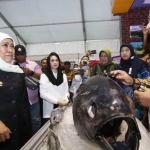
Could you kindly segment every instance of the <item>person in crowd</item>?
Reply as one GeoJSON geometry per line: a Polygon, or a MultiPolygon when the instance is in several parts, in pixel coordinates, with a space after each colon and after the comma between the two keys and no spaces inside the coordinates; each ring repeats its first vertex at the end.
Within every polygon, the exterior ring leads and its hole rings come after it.
{"type": "Polygon", "coordinates": [[[78,64],[74,64],[73,69],[76,68],[80,67],[79,66],[78,64]]]}
{"type": "Polygon", "coordinates": [[[41,61],[41,68],[42,72],[44,72],[47,66],[47,58],[43,58],[41,61]]]}
{"type": "Polygon", "coordinates": [[[40,95],[43,100],[43,122],[45,123],[50,119],[51,113],[54,107],[54,104],[58,104],[61,107],[68,104],[67,103],[69,102],[68,96],[69,98],[68,86],[67,79],[66,75],[62,73],[61,65],[59,55],[53,52],[48,56],[47,61],[47,67],[45,72],[41,75],[40,82],[40,95]]]}
{"type": "Polygon", "coordinates": [[[70,98],[73,102],[73,98],[76,93],[77,90],[81,83],[85,81],[86,79],[90,77],[90,64],[89,57],[86,55],[82,57],[80,61],[80,67],[78,67],[76,63],[74,66],[73,72],[72,81],[71,85],[69,89],[70,93],[70,98]],[[75,65],[77,66],[75,67],[75,65]]]}
{"type": "MultiPolygon", "coordinates": [[[[131,44],[123,44],[120,48],[120,54],[121,58],[120,63],[117,67],[117,69],[122,70],[128,73],[131,77],[136,78],[146,78],[150,77],[150,72],[147,64],[137,56],[135,55],[134,50],[131,44]]],[[[147,108],[141,106],[138,102],[134,96],[133,89],[131,86],[128,86],[118,82],[124,90],[127,95],[131,97],[134,103],[136,108],[135,111],[135,115],[138,119],[142,121],[145,116],[146,113],[147,115],[147,108]]]]}
{"type": "MultiPolygon", "coordinates": [[[[135,91],[134,90],[134,94],[136,98],[140,104],[141,105],[145,107],[146,107],[150,108],[150,78],[144,79],[137,78],[133,78],[126,73],[125,71],[119,70],[114,70],[116,71],[111,71],[110,73],[111,75],[119,80],[123,83],[123,84],[132,86],[135,91]]],[[[149,127],[148,127],[150,130],[150,110],[149,112],[148,119],[149,123],[149,127]]]]}
{"type": "MultiPolygon", "coordinates": [[[[35,78],[39,80],[42,72],[41,68],[36,62],[32,61],[26,59],[26,48],[22,45],[16,45],[15,48],[15,59],[17,63],[22,69],[25,74],[35,78]]],[[[30,108],[31,119],[32,129],[32,135],[33,135],[40,129],[41,125],[40,109],[39,98],[39,89],[38,87],[35,89],[34,90],[29,88],[29,86],[27,86],[28,98],[29,98],[30,108]]]]}
{"type": "Polygon", "coordinates": [[[69,89],[70,93],[70,98],[73,102],[73,98],[76,93],[76,92],[80,85],[85,79],[83,76],[84,76],[84,70],[79,68],[74,68],[73,71],[73,76],[72,83],[69,89]]]}
{"type": "Polygon", "coordinates": [[[90,60],[88,56],[86,55],[82,57],[80,61],[80,69],[83,69],[84,70],[84,74],[82,74],[82,82],[83,82],[88,78],[90,77],[91,68],[90,64],[90,60]]]}
{"type": "Polygon", "coordinates": [[[26,87],[23,70],[19,68],[20,67],[16,65],[12,65],[13,58],[15,51],[14,47],[15,43],[13,39],[8,35],[4,33],[0,32],[0,150],[18,150],[28,141],[31,136],[31,129],[30,114],[28,98],[26,87]]]}
{"type": "Polygon", "coordinates": [[[69,88],[70,87],[72,82],[73,76],[73,71],[71,69],[71,63],[69,61],[65,61],[64,64],[64,68],[63,73],[66,74],[68,83],[69,88]]]}
{"type": "Polygon", "coordinates": [[[98,64],[96,64],[92,67],[91,76],[98,75],[102,75],[106,76],[110,73],[109,72],[116,69],[116,63],[115,65],[112,61],[111,55],[111,51],[108,49],[104,49],[100,51],[99,54],[100,63],[98,64]]]}
{"type": "Polygon", "coordinates": [[[146,63],[137,56],[135,55],[134,50],[131,44],[123,44],[120,48],[120,54],[121,58],[120,63],[117,67],[117,69],[123,70],[127,72],[131,77],[135,78],[139,77],[140,78],[146,78],[150,76],[150,72],[146,63]]]}

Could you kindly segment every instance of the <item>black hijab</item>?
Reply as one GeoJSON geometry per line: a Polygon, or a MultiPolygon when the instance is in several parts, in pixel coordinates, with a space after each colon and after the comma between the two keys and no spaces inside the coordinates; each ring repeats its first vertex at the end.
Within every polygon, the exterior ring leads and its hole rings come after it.
{"type": "Polygon", "coordinates": [[[121,58],[120,63],[118,66],[118,69],[123,70],[128,73],[131,77],[135,78],[139,77],[137,75],[139,71],[143,68],[147,68],[148,67],[146,63],[147,62],[145,62],[139,58],[139,57],[135,55],[134,50],[131,44],[123,44],[120,48],[120,54],[121,52],[122,47],[128,47],[130,49],[131,55],[129,59],[127,60],[125,60],[121,58]],[[129,74],[129,71],[130,67],[132,71],[131,70],[131,74],[129,74]]]}
{"type": "Polygon", "coordinates": [[[63,83],[63,75],[61,67],[60,59],[58,55],[59,54],[57,54],[54,52],[50,53],[50,54],[47,59],[47,67],[45,71],[45,73],[49,80],[52,84],[58,86],[62,83],[63,83]],[[51,69],[50,63],[50,59],[52,56],[56,56],[59,62],[59,65],[57,69],[58,69],[57,75],[57,79],[55,78],[51,69]]]}

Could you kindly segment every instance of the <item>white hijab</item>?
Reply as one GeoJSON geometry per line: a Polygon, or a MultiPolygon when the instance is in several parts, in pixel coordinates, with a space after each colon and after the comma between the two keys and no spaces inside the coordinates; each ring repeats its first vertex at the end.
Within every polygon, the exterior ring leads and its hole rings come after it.
{"type": "MultiPolygon", "coordinates": [[[[17,65],[13,65],[9,63],[6,63],[0,56],[0,70],[2,70],[8,72],[23,73],[23,70],[17,65]]],[[[0,32],[0,42],[3,40],[8,38],[12,40],[14,45],[15,45],[15,43],[13,39],[8,35],[4,33],[0,32]]]]}

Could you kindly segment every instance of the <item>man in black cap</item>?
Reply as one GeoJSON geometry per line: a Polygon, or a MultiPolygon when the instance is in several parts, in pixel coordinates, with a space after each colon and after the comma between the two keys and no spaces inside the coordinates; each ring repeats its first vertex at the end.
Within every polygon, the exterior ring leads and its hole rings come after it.
{"type": "MultiPolygon", "coordinates": [[[[22,45],[16,45],[15,48],[15,59],[17,63],[23,70],[25,74],[25,75],[33,77],[39,80],[40,78],[41,72],[42,74],[41,68],[36,62],[28,60],[26,60],[26,48],[22,45]]],[[[38,88],[34,89],[32,89],[26,84],[27,85],[27,89],[28,95],[30,106],[31,119],[32,127],[32,134],[34,135],[39,129],[41,125],[40,109],[39,100],[39,90],[38,88]]]]}
{"type": "Polygon", "coordinates": [[[69,68],[71,68],[71,63],[69,61],[65,61],[64,64],[64,68],[63,73],[66,74],[69,88],[71,85],[71,84],[73,77],[73,71],[69,68]]]}

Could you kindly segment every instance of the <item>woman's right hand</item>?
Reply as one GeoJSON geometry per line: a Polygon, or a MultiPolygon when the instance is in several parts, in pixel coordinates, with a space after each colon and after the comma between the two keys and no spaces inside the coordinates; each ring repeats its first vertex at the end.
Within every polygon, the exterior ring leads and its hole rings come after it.
{"type": "Polygon", "coordinates": [[[56,103],[61,107],[64,106],[68,104],[68,101],[64,100],[60,100],[56,103]]]}
{"type": "Polygon", "coordinates": [[[0,122],[0,142],[4,142],[8,139],[10,138],[10,134],[11,132],[9,128],[1,121],[0,122]]]}

